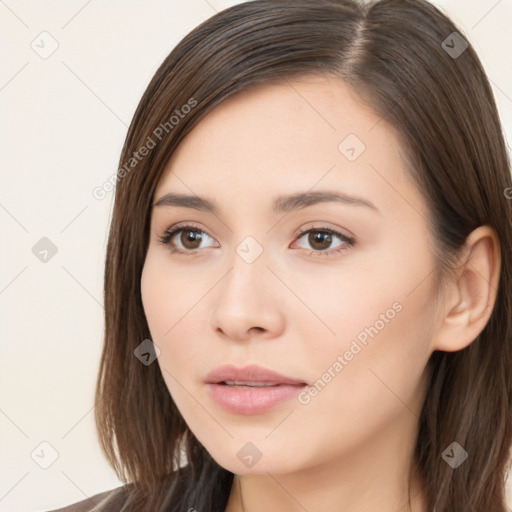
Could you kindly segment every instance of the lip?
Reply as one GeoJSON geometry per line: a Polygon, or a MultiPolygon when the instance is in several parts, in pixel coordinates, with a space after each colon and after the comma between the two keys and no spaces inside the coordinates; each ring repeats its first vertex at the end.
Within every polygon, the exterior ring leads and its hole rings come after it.
{"type": "Polygon", "coordinates": [[[256,365],[250,365],[240,368],[230,364],[224,364],[214,369],[206,376],[205,381],[214,384],[228,380],[251,382],[263,382],[275,384],[287,384],[291,385],[306,384],[304,381],[285,376],[273,370],[256,365]]]}
{"type": "Polygon", "coordinates": [[[209,373],[205,379],[211,398],[219,405],[228,411],[237,414],[250,415],[262,413],[275,406],[296,396],[307,384],[303,381],[282,375],[272,370],[255,365],[246,366],[242,368],[238,368],[233,365],[222,365],[209,373]],[[222,383],[226,381],[236,381],[242,383],[263,383],[272,384],[271,386],[250,388],[230,386],[222,383]]]}

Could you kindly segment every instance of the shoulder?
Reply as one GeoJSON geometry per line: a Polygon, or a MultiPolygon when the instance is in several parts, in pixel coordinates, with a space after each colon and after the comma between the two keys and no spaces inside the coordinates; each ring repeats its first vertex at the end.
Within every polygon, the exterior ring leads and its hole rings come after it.
{"type": "MultiPolygon", "coordinates": [[[[126,512],[130,510],[133,505],[133,497],[136,487],[133,481],[110,490],[102,492],[75,503],[56,509],[47,512],[126,512]]],[[[166,475],[161,482],[161,487],[164,491],[168,490],[171,486],[175,488],[178,495],[183,492],[192,475],[192,469],[188,464],[179,468],[179,470],[166,475]]]]}
{"type": "Polygon", "coordinates": [[[104,512],[107,505],[108,505],[108,512],[114,512],[121,511],[128,498],[127,490],[127,484],[119,487],[97,494],[75,503],[47,512],[104,512]]]}

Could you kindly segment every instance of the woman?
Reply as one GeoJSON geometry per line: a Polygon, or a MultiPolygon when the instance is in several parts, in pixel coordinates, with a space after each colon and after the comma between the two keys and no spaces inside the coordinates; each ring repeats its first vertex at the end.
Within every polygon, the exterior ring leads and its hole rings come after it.
{"type": "Polygon", "coordinates": [[[226,9],[201,24],[180,42],[155,73],[134,115],[121,156],[105,271],[105,341],[97,387],[96,421],[103,450],[125,485],[61,510],[157,511],[322,511],[505,512],[504,486],[511,442],[512,213],[510,165],[492,92],[478,57],[454,23],[425,0],[383,0],[362,5],[350,0],[255,0],[226,9]]]}

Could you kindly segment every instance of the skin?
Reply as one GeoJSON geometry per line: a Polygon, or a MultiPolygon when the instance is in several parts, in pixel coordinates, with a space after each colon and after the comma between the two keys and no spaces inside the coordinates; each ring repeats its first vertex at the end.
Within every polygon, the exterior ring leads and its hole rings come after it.
{"type": "Polygon", "coordinates": [[[414,480],[411,506],[407,506],[407,476],[426,384],[425,367],[432,350],[459,350],[470,344],[484,327],[492,309],[499,271],[499,248],[492,229],[482,226],[471,234],[464,262],[455,279],[438,288],[434,279],[433,234],[428,230],[426,201],[409,177],[401,158],[397,133],[360,100],[354,91],[339,79],[311,76],[280,84],[259,86],[236,94],[215,107],[185,138],[171,157],[155,192],[155,202],[168,192],[194,194],[218,202],[220,214],[173,206],[153,207],[150,241],[141,281],[143,304],[153,340],[160,350],[158,361],[169,392],[191,430],[219,464],[240,477],[235,478],[226,512],[284,511],[425,511],[422,481],[414,480]],[[215,367],[228,362],[240,367],[252,362],[313,385],[349,349],[354,339],[367,327],[373,326],[397,301],[402,308],[361,349],[306,405],[295,398],[258,415],[246,416],[225,411],[210,398],[203,378],[215,367]],[[284,214],[274,214],[270,207],[275,196],[311,190],[330,190],[365,198],[379,210],[354,204],[322,203],[284,214]],[[158,240],[168,227],[188,221],[204,232],[201,244],[187,244],[186,232],[174,236],[174,245],[190,253],[176,254],[158,240]],[[335,236],[323,245],[297,231],[325,226],[355,238],[355,244],[336,254],[332,252],[345,243],[335,236]],[[363,153],[352,162],[337,148],[348,134],[356,134],[366,147],[363,153]],[[247,263],[235,250],[248,235],[254,238],[264,251],[253,263],[247,263]],[[252,442],[263,455],[250,469],[236,455],[247,442],[252,442]]]}

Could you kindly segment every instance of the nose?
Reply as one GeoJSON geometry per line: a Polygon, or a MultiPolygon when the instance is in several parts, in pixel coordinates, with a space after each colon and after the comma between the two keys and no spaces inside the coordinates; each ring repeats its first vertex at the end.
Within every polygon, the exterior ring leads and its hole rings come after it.
{"type": "Polygon", "coordinates": [[[278,337],[284,329],[284,314],[283,307],[285,303],[283,285],[275,275],[267,266],[267,260],[264,253],[250,264],[236,254],[232,261],[231,267],[225,276],[218,285],[211,316],[211,326],[214,331],[232,340],[246,340],[256,336],[266,338],[278,337]]]}

